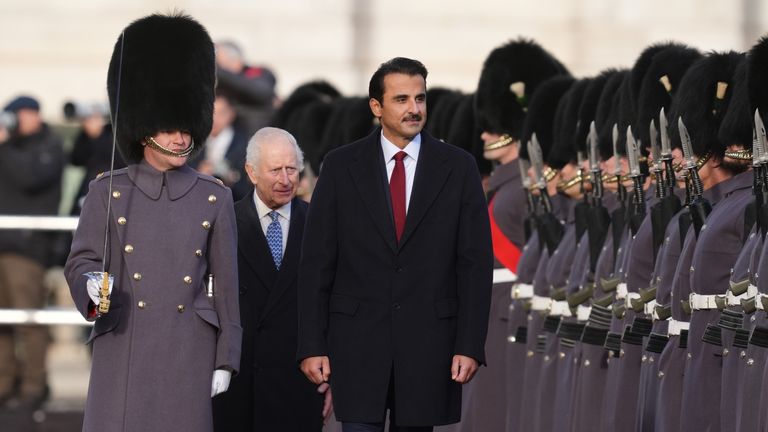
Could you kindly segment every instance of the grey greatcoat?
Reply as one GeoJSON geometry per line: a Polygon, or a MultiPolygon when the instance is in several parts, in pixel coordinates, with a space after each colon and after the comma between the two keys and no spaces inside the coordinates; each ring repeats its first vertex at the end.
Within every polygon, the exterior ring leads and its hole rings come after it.
{"type": "Polygon", "coordinates": [[[211,177],[200,174],[187,166],[163,173],[142,162],[114,172],[113,193],[108,197],[108,174],[91,183],[65,269],[65,273],[76,307],[85,317],[92,317],[93,304],[87,294],[84,273],[101,270],[107,201],[111,200],[109,270],[115,277],[109,313],[96,319],[89,341],[93,343],[93,361],[83,431],[209,431],[213,430],[210,393],[213,370],[220,368],[239,369],[242,332],[240,328],[237,291],[236,226],[230,190],[211,177]],[[214,298],[206,296],[207,274],[213,274],[215,279],[214,298]]]}

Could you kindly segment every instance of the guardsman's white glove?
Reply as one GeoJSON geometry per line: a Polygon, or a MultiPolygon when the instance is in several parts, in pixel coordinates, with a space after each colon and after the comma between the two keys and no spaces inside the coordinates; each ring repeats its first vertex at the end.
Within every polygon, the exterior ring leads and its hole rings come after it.
{"type": "Polygon", "coordinates": [[[228,388],[231,380],[232,372],[222,369],[218,369],[214,371],[212,380],[211,397],[213,397],[221,393],[225,392],[228,388]]]}

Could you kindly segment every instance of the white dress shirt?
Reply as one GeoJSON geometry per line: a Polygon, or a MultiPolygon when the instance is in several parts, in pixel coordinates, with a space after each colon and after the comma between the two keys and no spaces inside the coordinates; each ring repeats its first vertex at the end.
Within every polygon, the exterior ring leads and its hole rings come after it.
{"type": "MultiPolygon", "coordinates": [[[[291,205],[291,201],[275,210],[279,215],[278,220],[280,224],[282,233],[282,252],[285,253],[290,223],[291,205]]],[[[266,237],[268,227],[272,221],[270,214],[273,210],[268,207],[259,197],[254,189],[254,200],[257,212],[264,236],[266,237]]]]}
{"type": "Polygon", "coordinates": [[[403,160],[405,172],[405,177],[406,185],[405,194],[406,214],[408,210],[411,194],[413,187],[416,169],[421,142],[420,134],[416,136],[402,150],[385,138],[382,132],[381,139],[381,143],[387,174],[388,182],[390,179],[395,166],[394,155],[403,150],[407,155],[403,160]]]}

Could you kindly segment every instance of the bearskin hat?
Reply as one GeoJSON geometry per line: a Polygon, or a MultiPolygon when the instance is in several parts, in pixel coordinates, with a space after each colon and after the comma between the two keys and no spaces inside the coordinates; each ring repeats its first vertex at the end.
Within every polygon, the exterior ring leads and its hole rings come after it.
{"type": "Polygon", "coordinates": [[[481,130],[498,134],[507,134],[515,138],[521,137],[529,99],[540,83],[555,75],[570,75],[567,69],[555,58],[535,42],[521,38],[510,42],[493,50],[484,63],[475,97],[475,109],[477,121],[481,130]]]}
{"type": "Polygon", "coordinates": [[[768,86],[765,82],[768,71],[768,36],[763,36],[756,45],[752,47],[749,53],[746,74],[747,84],[750,103],[750,120],[756,109],[758,108],[765,124],[768,124],[768,91],[768,86]]]}
{"type": "Polygon", "coordinates": [[[108,71],[107,86],[112,118],[116,131],[118,148],[126,163],[137,163],[143,159],[142,140],[162,130],[184,130],[190,133],[196,146],[191,157],[201,150],[212,127],[213,104],[215,97],[215,59],[214,46],[204,27],[189,16],[179,13],[168,15],[154,14],[135,21],[125,28],[115,44],[108,71]]]}
{"type": "Polygon", "coordinates": [[[620,116],[621,98],[621,90],[626,78],[629,74],[629,70],[618,70],[608,78],[601,94],[596,110],[595,117],[595,121],[598,133],[598,140],[599,156],[603,161],[611,158],[613,154],[613,143],[612,132],[614,124],[618,125],[620,116]]]}
{"type": "Polygon", "coordinates": [[[615,68],[610,68],[601,72],[599,75],[592,79],[583,96],[579,107],[575,140],[576,151],[584,152],[585,157],[587,154],[587,141],[591,122],[596,120],[597,108],[604,88],[611,77],[618,72],[615,68]]]}
{"type": "Polygon", "coordinates": [[[749,56],[740,62],[734,74],[734,82],[730,101],[726,112],[720,125],[718,136],[721,142],[727,146],[733,144],[740,144],[748,148],[752,139],[753,116],[754,112],[750,105],[750,98],[748,92],[747,70],[750,60],[749,56]]]}
{"type": "Polygon", "coordinates": [[[673,44],[656,53],[643,77],[640,89],[637,97],[636,116],[632,126],[634,137],[641,142],[643,148],[650,144],[650,120],[658,120],[661,107],[668,111],[686,72],[692,64],[701,58],[702,54],[696,49],[681,44],[673,44]]]}
{"type": "Polygon", "coordinates": [[[295,115],[305,106],[310,103],[318,100],[327,103],[340,96],[339,92],[334,86],[327,82],[322,80],[306,82],[297,87],[288,97],[277,110],[272,117],[270,124],[275,127],[286,129],[288,124],[292,122],[291,117],[295,115]]]}
{"type": "MultiPolygon", "coordinates": [[[[523,132],[521,136],[521,143],[527,143],[535,133],[541,148],[543,160],[546,161],[557,136],[555,132],[555,116],[560,100],[574,82],[574,78],[567,75],[553,77],[541,83],[531,97],[528,112],[523,127],[523,132]]],[[[520,150],[521,157],[528,160],[527,145],[521,145],[520,150]]]]}
{"type": "MultiPolygon", "coordinates": [[[[718,137],[718,130],[730,103],[735,85],[734,77],[738,65],[744,58],[743,54],[731,51],[723,53],[711,53],[697,61],[689,68],[680,84],[670,111],[669,122],[669,132],[671,141],[675,147],[681,147],[681,140],[678,127],[678,118],[682,117],[690,137],[693,151],[697,156],[702,156],[711,151],[714,158],[721,159],[727,147],[718,137]]],[[[751,140],[744,142],[745,148],[751,148],[751,140]]]]}
{"type": "Polygon", "coordinates": [[[574,83],[560,101],[558,111],[562,108],[561,116],[556,121],[556,128],[557,137],[552,148],[550,149],[546,164],[555,169],[560,169],[567,164],[577,160],[576,146],[574,144],[579,108],[585,91],[591,82],[592,78],[583,78],[574,83]]]}

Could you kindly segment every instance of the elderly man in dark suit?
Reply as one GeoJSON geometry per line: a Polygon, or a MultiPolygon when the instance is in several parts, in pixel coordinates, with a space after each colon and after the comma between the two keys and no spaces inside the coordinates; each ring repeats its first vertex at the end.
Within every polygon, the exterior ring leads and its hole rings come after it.
{"type": "Polygon", "coordinates": [[[245,168],[254,190],[235,204],[238,233],[238,259],[241,321],[243,329],[242,371],[232,380],[230,390],[213,400],[216,431],[321,431],[324,417],[330,414],[330,392],[327,384],[314,385],[305,379],[295,362],[297,331],[296,281],[307,203],[295,197],[304,161],[303,154],[294,137],[285,130],[268,127],[258,130],[248,143],[245,168]]]}
{"type": "Polygon", "coordinates": [[[460,416],[461,384],[470,381],[484,358],[493,261],[488,214],[477,166],[472,156],[457,147],[440,142],[421,130],[426,119],[426,68],[418,61],[398,57],[382,64],[369,82],[370,107],[382,127],[363,139],[333,151],[326,156],[307,217],[299,276],[299,342],[297,355],[304,373],[315,385],[330,381],[334,391],[335,412],[345,431],[383,431],[386,409],[390,410],[391,431],[431,431],[433,426],[458,422],[460,416]]]}

